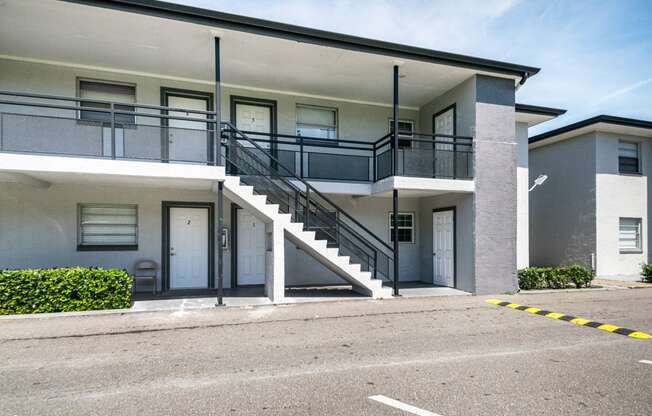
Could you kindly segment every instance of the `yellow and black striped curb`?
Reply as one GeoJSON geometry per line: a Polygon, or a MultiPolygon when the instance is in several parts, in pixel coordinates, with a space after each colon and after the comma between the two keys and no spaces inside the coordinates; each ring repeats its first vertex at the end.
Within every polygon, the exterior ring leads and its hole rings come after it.
{"type": "Polygon", "coordinates": [[[586,326],[639,339],[652,339],[652,335],[646,333],[608,324],[592,321],[587,319],[549,311],[533,307],[526,306],[499,300],[497,299],[487,299],[486,302],[495,305],[528,312],[534,314],[544,316],[550,318],[569,322],[577,325],[586,326]]]}

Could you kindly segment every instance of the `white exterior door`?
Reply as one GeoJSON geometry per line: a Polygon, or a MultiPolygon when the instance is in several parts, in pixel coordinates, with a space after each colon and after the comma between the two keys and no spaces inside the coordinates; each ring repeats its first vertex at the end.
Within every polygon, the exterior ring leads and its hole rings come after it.
{"type": "MultiPolygon", "coordinates": [[[[207,123],[188,120],[168,119],[168,153],[170,161],[187,162],[208,162],[208,142],[207,123]]],[[[208,102],[204,99],[199,98],[183,97],[171,95],[167,97],[169,107],[179,108],[193,110],[208,111],[208,102]]],[[[169,111],[168,115],[188,118],[207,119],[207,115],[183,111],[169,111]]]]}
{"type": "Polygon", "coordinates": [[[433,283],[439,285],[453,287],[455,283],[454,278],[454,251],[455,247],[454,224],[455,219],[453,210],[433,212],[433,283]]]}
{"type": "MultiPolygon", "coordinates": [[[[435,172],[436,176],[445,176],[450,177],[454,176],[453,168],[454,164],[453,160],[454,154],[454,148],[453,144],[437,143],[435,145],[435,172]]],[[[452,108],[434,117],[434,133],[444,135],[455,135],[455,109],[452,108]]],[[[448,137],[436,137],[436,142],[453,142],[455,139],[448,137]]]]}
{"type": "MultiPolygon", "coordinates": [[[[239,130],[266,133],[271,133],[271,107],[238,103],[236,105],[236,126],[239,130]]],[[[261,136],[261,138],[269,139],[269,137],[261,136]]]]}
{"type": "Polygon", "coordinates": [[[237,217],[237,255],[238,259],[237,272],[237,285],[257,285],[265,283],[265,227],[264,223],[246,211],[242,210],[238,210],[237,217]]]}
{"type": "Polygon", "coordinates": [[[209,212],[208,208],[179,208],[171,207],[169,216],[170,226],[169,244],[170,254],[170,289],[208,288],[208,262],[209,258],[208,247],[208,236],[209,212]]]}

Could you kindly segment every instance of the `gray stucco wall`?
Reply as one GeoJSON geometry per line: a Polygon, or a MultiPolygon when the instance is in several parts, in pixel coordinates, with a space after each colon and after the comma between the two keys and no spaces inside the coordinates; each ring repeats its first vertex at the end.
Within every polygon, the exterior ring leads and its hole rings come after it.
{"type": "Polygon", "coordinates": [[[546,174],[549,178],[543,186],[538,187],[529,194],[530,210],[530,253],[532,265],[551,266],[579,263],[591,267],[591,256],[596,250],[596,138],[593,132],[579,137],[532,149],[529,154],[529,175],[531,183],[539,174],[546,174]]]}
{"type": "Polygon", "coordinates": [[[475,221],[474,226],[475,248],[475,292],[481,294],[514,291],[518,288],[516,273],[516,236],[517,200],[515,114],[514,106],[515,90],[513,81],[485,76],[476,76],[475,145],[475,221]]]}
{"type": "Polygon", "coordinates": [[[469,136],[474,136],[475,114],[475,104],[476,90],[475,85],[476,81],[474,76],[465,81],[441,95],[435,98],[421,107],[419,113],[419,131],[425,133],[433,133],[433,116],[442,110],[454,104],[456,105],[456,131],[458,135],[469,136]]]}

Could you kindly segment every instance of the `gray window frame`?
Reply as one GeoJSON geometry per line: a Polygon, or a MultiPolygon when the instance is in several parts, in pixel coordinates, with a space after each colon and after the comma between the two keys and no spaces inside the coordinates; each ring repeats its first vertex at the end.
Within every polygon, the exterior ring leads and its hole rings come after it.
{"type": "Polygon", "coordinates": [[[77,204],[77,219],[76,223],[77,231],[77,251],[133,251],[138,250],[139,233],[140,223],[138,204],[120,203],[85,203],[81,202],[77,204]],[[128,207],[135,208],[136,218],[136,227],[135,238],[136,244],[82,244],[82,207],[128,207]]]}
{"type": "MultiPolygon", "coordinates": [[[[82,89],[82,83],[85,82],[121,86],[133,88],[134,94],[134,103],[123,103],[117,108],[126,111],[136,112],[136,107],[138,94],[137,85],[136,83],[99,79],[84,77],[76,77],[76,95],[79,99],[79,106],[83,108],[83,102],[86,101],[92,103],[93,99],[86,99],[81,97],[82,89]]],[[[77,116],[78,121],[82,123],[95,124],[110,124],[110,122],[101,121],[101,120],[83,117],[84,110],[79,110],[77,116]]],[[[129,119],[128,122],[118,123],[120,127],[134,127],[137,123],[135,115],[123,115],[117,114],[116,119],[120,117],[124,119],[129,119]]],[[[93,106],[88,106],[91,113],[93,106]]],[[[107,108],[97,107],[101,109],[105,109],[107,108]]]]}
{"type": "Polygon", "coordinates": [[[618,170],[619,174],[628,175],[640,175],[642,171],[641,166],[641,143],[635,141],[618,139],[618,155],[617,153],[618,160],[618,170]],[[623,171],[621,168],[621,160],[620,147],[621,143],[625,143],[636,146],[636,172],[623,171]]]}

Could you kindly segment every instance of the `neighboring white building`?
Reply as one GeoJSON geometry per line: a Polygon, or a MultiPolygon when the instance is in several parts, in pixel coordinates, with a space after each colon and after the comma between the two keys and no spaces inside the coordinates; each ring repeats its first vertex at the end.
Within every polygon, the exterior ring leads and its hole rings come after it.
{"type": "Polygon", "coordinates": [[[138,260],[152,260],[161,265],[157,290],[172,293],[214,292],[221,282],[227,288],[261,286],[273,301],[282,301],[285,286],[349,283],[359,291],[374,297],[389,296],[392,282],[425,282],[482,294],[517,290],[516,267],[527,264],[525,174],[527,160],[524,148],[526,126],[555,116],[532,106],[515,107],[515,91],[540,70],[531,67],[377,41],[162,2],[94,0],[63,1],[5,0],[0,6],[0,268],[47,267],[77,265],[127,268],[132,273],[138,260]],[[391,239],[395,211],[399,244],[391,239]]]}
{"type": "Polygon", "coordinates": [[[541,174],[546,174],[550,179],[530,195],[530,252],[532,265],[582,264],[594,268],[598,276],[638,279],[641,265],[649,261],[650,255],[648,223],[650,186],[649,176],[652,172],[652,122],[601,115],[529,138],[530,180],[541,174]]]}

